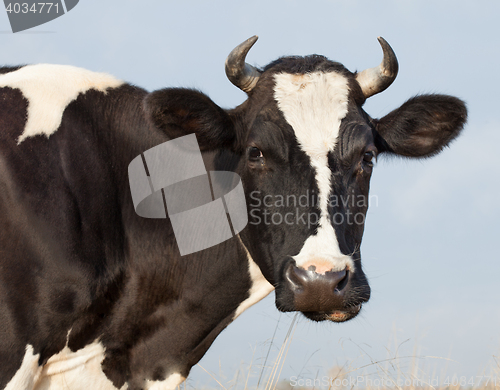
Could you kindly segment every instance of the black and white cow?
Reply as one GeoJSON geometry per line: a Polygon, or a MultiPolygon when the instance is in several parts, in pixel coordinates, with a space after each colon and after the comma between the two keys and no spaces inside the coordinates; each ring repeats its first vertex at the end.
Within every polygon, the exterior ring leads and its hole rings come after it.
{"type": "Polygon", "coordinates": [[[376,156],[383,154],[423,158],[437,154],[458,135],[466,120],[466,108],[458,98],[440,95],[416,96],[381,119],[373,119],[361,108],[367,98],[387,88],[397,76],[398,64],[391,47],[380,38],[385,58],[380,66],[356,74],[320,55],[280,58],[260,70],[245,64],[245,56],[256,40],[255,36],[234,49],[225,64],[229,79],[248,94],[248,99],[233,110],[224,110],[201,92],[185,89],[165,89],[150,93],[109,76],[68,66],[40,65],[0,68],[0,388],[9,390],[62,388],[79,389],[170,389],[182,382],[222,330],[245,310],[276,288],[276,305],[280,311],[300,311],[312,320],[342,322],[355,317],[371,292],[361,266],[360,249],[366,212],[370,178],[376,156]],[[175,137],[196,133],[207,170],[234,171],[241,177],[247,200],[249,224],[238,236],[206,250],[181,257],[169,219],[145,219],[135,214],[127,174],[128,164],[144,151],[175,137]]]}

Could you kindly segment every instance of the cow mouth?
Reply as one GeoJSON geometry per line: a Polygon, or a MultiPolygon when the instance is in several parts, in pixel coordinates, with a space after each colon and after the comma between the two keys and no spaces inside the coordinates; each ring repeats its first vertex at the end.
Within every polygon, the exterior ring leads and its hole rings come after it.
{"type": "Polygon", "coordinates": [[[358,315],[361,309],[362,305],[360,303],[359,305],[347,308],[343,310],[336,310],[329,312],[302,312],[306,317],[314,321],[320,322],[326,320],[339,323],[341,322],[345,322],[352,319],[358,315]]]}

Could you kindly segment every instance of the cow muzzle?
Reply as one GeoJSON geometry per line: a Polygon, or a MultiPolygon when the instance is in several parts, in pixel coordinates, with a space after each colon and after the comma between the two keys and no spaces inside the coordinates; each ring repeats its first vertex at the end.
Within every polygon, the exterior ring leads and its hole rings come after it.
{"type": "MultiPolygon", "coordinates": [[[[307,269],[296,266],[295,261],[290,261],[285,268],[283,277],[285,294],[294,311],[300,311],[307,317],[316,321],[330,320],[336,322],[343,322],[353,318],[358,314],[363,303],[369,300],[370,290],[364,274],[360,281],[354,273],[347,268],[341,271],[329,270],[308,263],[307,269]]],[[[286,303],[282,308],[288,312],[286,303]]]]}

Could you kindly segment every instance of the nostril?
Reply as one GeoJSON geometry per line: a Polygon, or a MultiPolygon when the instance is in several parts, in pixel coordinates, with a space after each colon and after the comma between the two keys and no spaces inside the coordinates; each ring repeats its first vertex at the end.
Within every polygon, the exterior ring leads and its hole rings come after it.
{"type": "Polygon", "coordinates": [[[335,291],[339,292],[343,290],[347,285],[349,277],[349,271],[342,271],[346,273],[345,274],[343,278],[338,282],[336,288],[335,286],[335,291]]]}
{"type": "Polygon", "coordinates": [[[320,279],[327,283],[330,287],[332,289],[340,291],[347,283],[347,270],[342,270],[344,271],[336,271],[338,272],[333,271],[327,272],[323,275],[322,274],[320,279]]]}
{"type": "Polygon", "coordinates": [[[288,281],[296,288],[301,288],[304,284],[308,282],[309,278],[309,275],[308,275],[306,270],[298,268],[292,264],[290,264],[287,268],[285,272],[285,276],[288,281]]]}

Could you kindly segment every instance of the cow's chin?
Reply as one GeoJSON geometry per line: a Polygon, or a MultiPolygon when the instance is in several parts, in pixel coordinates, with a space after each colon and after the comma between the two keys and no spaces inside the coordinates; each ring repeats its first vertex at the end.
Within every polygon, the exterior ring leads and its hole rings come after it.
{"type": "Polygon", "coordinates": [[[361,309],[361,304],[354,307],[347,308],[344,310],[335,310],[331,312],[302,312],[302,314],[311,320],[319,322],[329,320],[327,321],[337,322],[339,323],[348,321],[352,319],[358,315],[361,309]]]}

